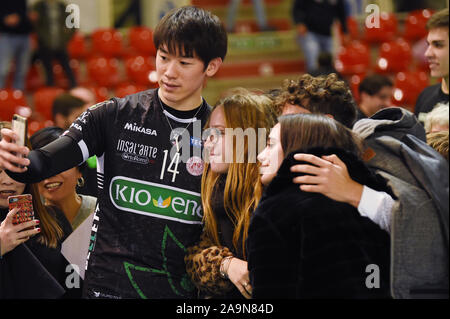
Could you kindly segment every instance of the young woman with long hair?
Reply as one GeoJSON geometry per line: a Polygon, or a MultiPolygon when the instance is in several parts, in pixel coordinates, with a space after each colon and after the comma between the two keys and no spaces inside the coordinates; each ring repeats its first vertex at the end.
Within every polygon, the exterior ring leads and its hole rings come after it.
{"type": "MultiPolygon", "coordinates": [[[[279,117],[279,122],[271,131],[266,148],[257,157],[261,164],[261,180],[265,187],[264,193],[253,215],[249,228],[247,243],[248,253],[248,266],[254,298],[389,298],[390,248],[389,234],[368,218],[360,215],[355,207],[348,204],[335,201],[321,194],[304,192],[292,181],[298,174],[291,172],[291,166],[299,163],[294,158],[294,154],[299,153],[311,154],[317,156],[336,154],[347,166],[352,179],[379,191],[391,192],[383,178],[370,172],[360,158],[360,143],[351,131],[336,121],[325,116],[312,114],[299,114],[279,117]]],[[[314,175],[314,168],[307,174],[314,175]]]]}
{"type": "MultiPolygon", "coordinates": [[[[60,251],[62,243],[72,230],[62,211],[53,206],[43,206],[37,184],[24,184],[11,179],[2,169],[0,171],[0,298],[58,298],[64,295],[74,297],[79,295],[80,289],[67,295],[65,291],[66,269],[68,263],[60,251]],[[13,218],[18,209],[9,210],[8,196],[31,194],[34,214],[34,220],[15,225],[13,223],[13,218]],[[30,260],[35,262],[31,265],[27,264],[30,260]]],[[[10,128],[10,122],[2,122],[1,127],[10,128]]],[[[27,138],[27,147],[32,146],[27,138]]]]}
{"type": "Polygon", "coordinates": [[[272,103],[267,97],[255,94],[243,89],[238,89],[232,94],[218,102],[214,108],[206,127],[210,129],[211,134],[205,143],[205,152],[209,159],[204,167],[201,192],[202,197],[204,229],[200,242],[195,246],[188,249],[188,253],[185,259],[188,273],[199,290],[206,296],[224,298],[238,298],[243,296],[249,298],[251,294],[248,275],[245,244],[247,237],[251,215],[255,209],[262,194],[262,186],[260,182],[257,159],[257,146],[265,144],[266,133],[274,124],[276,118],[272,103]]]}

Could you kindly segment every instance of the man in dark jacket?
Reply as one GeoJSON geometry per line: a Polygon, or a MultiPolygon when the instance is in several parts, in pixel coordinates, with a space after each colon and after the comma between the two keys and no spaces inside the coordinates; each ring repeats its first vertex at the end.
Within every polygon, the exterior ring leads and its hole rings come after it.
{"type": "Polygon", "coordinates": [[[67,51],[67,46],[74,33],[75,29],[66,26],[66,19],[68,15],[64,2],[57,0],[50,0],[48,1],[40,1],[35,4],[33,8],[37,14],[37,18],[35,26],[38,39],[38,55],[44,66],[46,73],[46,83],[49,87],[54,85],[53,72],[53,60],[57,59],[60,63],[69,80],[69,84],[71,88],[77,86],[76,80],[73,72],[69,64],[69,59],[67,51]]]}
{"type": "Polygon", "coordinates": [[[14,89],[24,90],[25,84],[25,78],[28,70],[30,58],[30,42],[29,35],[32,29],[31,23],[27,13],[27,9],[26,0],[16,0],[14,1],[3,1],[0,7],[0,89],[6,87],[6,80],[12,60],[16,57],[15,73],[13,85],[14,89]]]}
{"type": "Polygon", "coordinates": [[[332,53],[332,44],[331,27],[335,19],[338,18],[345,34],[344,40],[347,41],[348,37],[347,22],[346,24],[347,15],[344,0],[296,0],[293,9],[293,17],[296,27],[298,35],[298,41],[303,51],[305,58],[307,71],[313,71],[317,66],[317,59],[321,51],[332,53]]]}

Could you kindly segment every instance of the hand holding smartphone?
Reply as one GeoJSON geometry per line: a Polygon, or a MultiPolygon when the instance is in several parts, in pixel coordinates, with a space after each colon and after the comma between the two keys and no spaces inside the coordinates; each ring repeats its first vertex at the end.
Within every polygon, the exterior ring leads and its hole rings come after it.
{"type": "Polygon", "coordinates": [[[16,207],[20,210],[14,215],[12,222],[15,225],[25,222],[34,220],[34,213],[32,199],[32,194],[24,194],[22,195],[16,195],[8,197],[9,209],[10,211],[16,207]]]}

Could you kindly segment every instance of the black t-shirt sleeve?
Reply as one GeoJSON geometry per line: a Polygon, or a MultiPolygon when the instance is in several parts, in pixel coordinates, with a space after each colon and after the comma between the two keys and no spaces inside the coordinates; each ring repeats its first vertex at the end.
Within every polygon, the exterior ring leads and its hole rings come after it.
{"type": "Polygon", "coordinates": [[[30,151],[28,158],[30,161],[27,171],[23,173],[16,173],[6,170],[6,173],[14,180],[24,183],[35,183],[43,180],[46,178],[53,176],[82,163],[83,159],[81,150],[77,144],[71,137],[61,136],[60,138],[52,142],[40,149],[30,151]]]}
{"type": "Polygon", "coordinates": [[[102,155],[104,148],[105,133],[107,130],[107,122],[112,120],[107,118],[113,111],[116,104],[114,100],[110,100],[95,105],[80,115],[76,121],[71,126],[60,138],[52,142],[40,149],[31,151],[28,156],[30,163],[26,172],[22,173],[15,173],[6,171],[9,176],[15,180],[24,183],[36,183],[80,164],[93,155],[102,155]]]}
{"type": "Polygon", "coordinates": [[[88,110],[81,114],[64,134],[65,135],[71,137],[78,144],[83,156],[83,161],[94,155],[99,156],[104,153],[106,137],[108,133],[108,129],[111,129],[109,123],[114,121],[114,116],[117,104],[115,100],[111,99],[97,104],[89,108],[88,110]]]}

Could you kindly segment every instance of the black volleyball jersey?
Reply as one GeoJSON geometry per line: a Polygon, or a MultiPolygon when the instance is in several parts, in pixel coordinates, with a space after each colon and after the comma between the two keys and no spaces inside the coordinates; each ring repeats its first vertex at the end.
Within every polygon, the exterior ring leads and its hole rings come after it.
{"type": "Polygon", "coordinates": [[[201,131],[210,113],[210,108],[204,100],[199,108],[186,112],[171,110],[161,104],[156,89],[142,92],[122,98],[114,98],[91,107],[76,120],[65,134],[75,140],[82,151],[84,160],[96,154],[98,161],[98,205],[96,209],[87,263],[84,296],[90,298],[192,298],[196,296],[195,288],[186,273],[184,259],[186,248],[198,241],[202,228],[202,212],[200,192],[203,167],[201,131]],[[178,144],[174,142],[173,129],[182,135],[178,144]]]}

